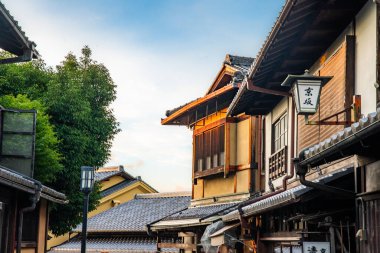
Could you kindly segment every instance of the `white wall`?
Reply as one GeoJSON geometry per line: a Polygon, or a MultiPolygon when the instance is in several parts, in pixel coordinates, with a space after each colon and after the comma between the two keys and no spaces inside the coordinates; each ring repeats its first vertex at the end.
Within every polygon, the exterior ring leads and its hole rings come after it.
{"type": "Polygon", "coordinates": [[[356,18],[356,60],[355,64],[356,69],[355,78],[355,94],[361,95],[362,113],[365,115],[376,110],[376,90],[374,86],[376,79],[376,5],[373,1],[369,1],[358,14],[356,18]]]}

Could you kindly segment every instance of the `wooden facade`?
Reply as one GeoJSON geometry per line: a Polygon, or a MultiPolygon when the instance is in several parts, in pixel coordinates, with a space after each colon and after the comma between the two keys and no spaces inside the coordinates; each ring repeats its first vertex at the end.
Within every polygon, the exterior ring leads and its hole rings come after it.
{"type": "MultiPolygon", "coordinates": [[[[214,241],[224,242],[225,237],[219,236],[232,226],[235,237],[241,239],[239,244],[220,243],[219,251],[272,253],[277,252],[379,252],[379,167],[380,114],[379,101],[379,30],[379,1],[359,0],[339,1],[289,0],[285,4],[273,28],[246,76],[238,85],[233,97],[225,96],[223,104],[210,95],[225,85],[213,84],[204,98],[190,103],[168,114],[162,123],[188,125],[193,131],[193,205],[207,205],[224,197],[248,193],[250,197],[221,218],[224,224],[225,231],[218,231],[214,241]],[[290,87],[280,86],[289,74],[298,75],[303,73],[306,68],[315,76],[331,76],[332,78],[322,89],[318,111],[307,118],[297,115],[290,87]],[[241,226],[236,229],[236,222],[241,226]]],[[[229,80],[219,76],[215,80],[229,80]]]]}

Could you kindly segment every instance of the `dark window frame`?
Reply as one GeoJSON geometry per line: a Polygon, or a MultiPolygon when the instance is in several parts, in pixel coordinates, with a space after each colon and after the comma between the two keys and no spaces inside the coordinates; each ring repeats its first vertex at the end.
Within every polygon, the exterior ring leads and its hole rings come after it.
{"type": "Polygon", "coordinates": [[[288,144],[288,114],[289,113],[285,112],[272,124],[272,131],[273,135],[272,140],[272,154],[273,154],[280,150],[288,144]]]}

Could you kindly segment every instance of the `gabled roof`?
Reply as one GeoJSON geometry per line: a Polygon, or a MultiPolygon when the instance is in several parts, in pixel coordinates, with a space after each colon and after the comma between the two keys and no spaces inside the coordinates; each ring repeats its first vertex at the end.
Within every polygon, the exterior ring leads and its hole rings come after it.
{"type": "MultiPolygon", "coordinates": [[[[289,87],[281,87],[281,84],[288,74],[302,74],[304,70],[310,68],[338,36],[352,21],[354,17],[368,0],[337,0],[333,1],[325,0],[287,0],[277,20],[267,38],[256,59],[249,70],[248,77],[255,86],[281,92],[285,92],[289,91],[289,87]]],[[[241,86],[237,94],[228,109],[227,115],[237,115],[243,112],[253,115],[258,115],[267,114],[283,98],[280,96],[271,95],[248,90],[248,80],[245,80],[241,86]]]]}
{"type": "MultiPolygon", "coordinates": [[[[141,194],[136,195],[134,199],[96,215],[88,219],[88,227],[87,229],[89,233],[99,233],[118,232],[122,233],[145,232],[146,230],[146,225],[152,222],[163,218],[186,208],[189,206],[191,198],[191,194],[187,192],[175,193],[163,193],[141,194]]],[[[81,230],[81,224],[73,231],[80,232],[81,230]]]]}
{"type": "MultiPolygon", "coordinates": [[[[37,180],[33,179],[21,174],[15,172],[4,167],[0,166],[0,183],[19,190],[30,193],[35,194],[35,188],[36,184],[41,184],[37,180]]],[[[58,192],[53,189],[46,186],[42,185],[41,193],[41,197],[50,201],[63,204],[63,203],[67,203],[66,196],[62,193],[58,192]]]]}
{"type": "Polygon", "coordinates": [[[123,177],[127,179],[134,180],[135,178],[125,171],[124,167],[121,165],[117,166],[106,167],[100,168],[95,171],[95,181],[99,182],[102,181],[109,179],[111,177],[118,175],[123,177]]]}
{"type": "Polygon", "coordinates": [[[167,110],[166,113],[167,118],[161,119],[161,124],[166,125],[186,125],[188,126],[201,119],[224,108],[228,107],[235,95],[245,75],[246,75],[250,65],[254,59],[249,57],[234,56],[227,54],[221,69],[204,97],[198,98],[171,110],[167,110]]]}
{"type": "Polygon", "coordinates": [[[19,56],[18,61],[28,61],[32,59],[38,57],[38,53],[35,48],[36,44],[29,39],[22,30],[18,23],[0,1],[0,48],[5,50],[17,56],[19,56]]]}

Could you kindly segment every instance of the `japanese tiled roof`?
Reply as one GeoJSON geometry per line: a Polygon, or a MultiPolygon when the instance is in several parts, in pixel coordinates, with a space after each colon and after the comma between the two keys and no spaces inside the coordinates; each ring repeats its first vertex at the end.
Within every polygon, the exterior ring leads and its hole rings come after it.
{"type": "Polygon", "coordinates": [[[101,197],[103,197],[111,195],[113,193],[118,191],[135,183],[139,181],[140,180],[126,180],[124,181],[109,188],[108,188],[100,193],[101,197]]]}
{"type": "MultiPolygon", "coordinates": [[[[244,77],[248,72],[250,67],[254,60],[254,58],[249,57],[245,57],[227,54],[223,63],[228,65],[236,69],[236,70],[241,73],[236,74],[233,81],[237,83],[242,81],[244,77]]],[[[189,104],[200,99],[201,98],[197,98],[187,103],[170,110],[167,110],[165,114],[168,117],[177,111],[189,104]]]]}
{"type": "MultiPolygon", "coordinates": [[[[242,209],[244,217],[248,217],[256,214],[260,214],[273,209],[289,204],[297,202],[298,198],[304,194],[314,189],[303,185],[300,185],[275,195],[273,195],[251,204],[243,207],[242,209]]],[[[349,174],[353,172],[353,168],[343,168],[343,169],[335,171],[331,173],[323,175],[312,181],[316,183],[316,182],[325,184],[349,174]]],[[[229,222],[230,221],[239,219],[239,213],[236,209],[222,216],[223,221],[229,222]]]]}
{"type": "Polygon", "coordinates": [[[185,210],[180,211],[172,215],[167,217],[162,220],[176,220],[187,219],[200,218],[198,219],[204,218],[211,215],[223,215],[223,214],[228,212],[232,208],[238,205],[238,201],[233,203],[215,204],[210,205],[193,207],[189,207],[185,210]]]}
{"type": "Polygon", "coordinates": [[[38,57],[38,52],[34,49],[36,45],[33,41],[30,41],[18,23],[10,13],[0,1],[0,48],[1,48],[11,53],[19,56],[23,55],[25,50],[32,50],[32,57],[34,58],[38,57]]]}
{"type": "Polygon", "coordinates": [[[123,166],[111,166],[113,167],[109,167],[99,168],[99,169],[95,171],[95,181],[97,181],[97,182],[105,180],[113,176],[118,175],[125,177],[125,178],[134,179],[134,177],[130,175],[130,174],[126,172],[123,166]]]}
{"type": "MultiPolygon", "coordinates": [[[[141,194],[136,195],[134,199],[92,217],[88,221],[88,233],[92,232],[96,233],[101,232],[145,232],[146,226],[148,224],[161,219],[175,213],[188,207],[190,203],[191,195],[187,192],[177,193],[163,193],[141,194]]],[[[80,232],[81,230],[81,224],[73,231],[80,232]]]]}
{"type": "MultiPolygon", "coordinates": [[[[129,237],[123,236],[125,237],[106,237],[88,238],[86,245],[86,252],[97,253],[101,252],[124,253],[152,253],[157,251],[155,238],[152,238],[140,236],[141,237],[134,236],[129,237]]],[[[81,242],[80,238],[75,238],[70,241],[58,246],[51,249],[48,253],[79,253],[81,249],[81,242]]],[[[173,249],[167,248],[161,250],[164,252],[179,252],[179,249],[173,249]]],[[[163,239],[162,242],[173,242],[168,240],[163,239]]]]}
{"type": "MultiPolygon", "coordinates": [[[[352,20],[357,13],[368,0],[337,0],[333,1],[323,0],[287,0],[285,3],[263,45],[248,72],[248,76],[254,85],[268,89],[287,92],[289,88],[280,86],[288,74],[301,74],[315,62],[339,35],[342,31],[352,20]]],[[[247,80],[244,80],[228,109],[228,115],[237,115],[243,112],[246,112],[252,115],[260,115],[267,114],[283,98],[280,96],[275,96],[248,90],[247,84],[247,80]]]]}
{"type": "Polygon", "coordinates": [[[254,60],[254,58],[250,57],[246,57],[238,56],[227,54],[224,62],[225,63],[241,71],[243,75],[245,75],[247,74],[250,67],[254,60]]]}
{"type": "MultiPolygon", "coordinates": [[[[36,180],[20,174],[8,169],[0,166],[0,183],[16,189],[31,193],[35,193],[35,185],[41,183],[36,180]]],[[[61,203],[66,203],[66,196],[62,193],[58,192],[53,189],[46,186],[42,185],[41,193],[41,197],[54,202],[61,203]]]]}
{"type": "Polygon", "coordinates": [[[370,147],[374,147],[374,145],[378,145],[378,140],[375,136],[379,135],[380,129],[380,108],[377,108],[377,111],[369,114],[365,117],[361,118],[359,121],[354,123],[350,126],[334,134],[330,137],[315,145],[304,150],[304,161],[301,161],[304,163],[313,158],[317,156],[323,157],[334,152],[339,153],[348,154],[348,149],[358,143],[360,151],[365,152],[369,155],[370,147]]]}

